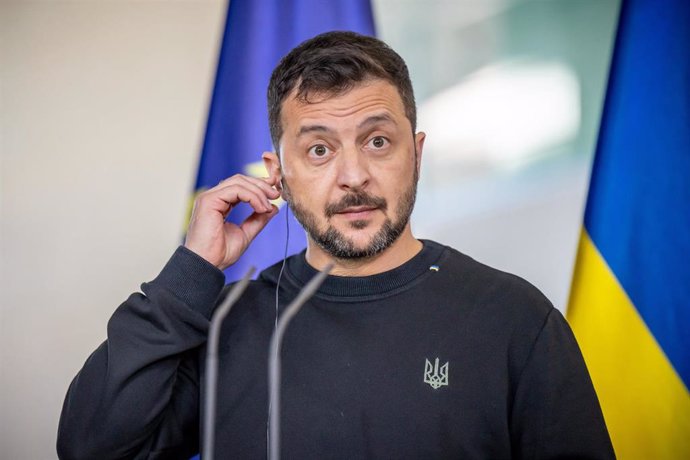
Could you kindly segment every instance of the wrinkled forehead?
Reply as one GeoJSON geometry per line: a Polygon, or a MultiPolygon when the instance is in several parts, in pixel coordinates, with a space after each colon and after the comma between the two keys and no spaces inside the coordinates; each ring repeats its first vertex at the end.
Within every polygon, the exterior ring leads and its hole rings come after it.
{"type": "Polygon", "coordinates": [[[406,117],[404,103],[398,90],[392,83],[382,79],[368,79],[345,88],[339,88],[333,91],[311,91],[306,94],[295,88],[283,102],[281,108],[281,123],[284,133],[300,129],[299,125],[305,121],[313,123],[322,119],[334,122],[352,117],[357,118],[370,116],[370,112],[381,112],[382,118],[388,118],[395,122],[401,123],[406,117]]]}
{"type": "Polygon", "coordinates": [[[313,82],[307,83],[300,77],[297,81],[286,99],[293,98],[303,103],[311,103],[341,95],[346,93],[358,87],[367,86],[376,82],[386,82],[387,80],[369,74],[358,80],[350,80],[344,81],[340,84],[332,86],[324,87],[314,86],[313,82]]]}

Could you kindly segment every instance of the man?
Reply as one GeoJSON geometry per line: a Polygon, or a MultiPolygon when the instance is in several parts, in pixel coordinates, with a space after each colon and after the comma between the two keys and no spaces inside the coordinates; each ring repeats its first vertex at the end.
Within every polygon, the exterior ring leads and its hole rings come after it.
{"type": "Polygon", "coordinates": [[[536,289],[519,278],[493,270],[448,247],[413,237],[410,224],[425,135],[416,132],[414,96],[405,63],[381,41],[351,33],[333,32],[308,40],[288,54],[273,72],[268,92],[270,126],[276,152],[263,155],[270,176],[265,180],[235,175],[197,198],[184,247],[178,249],[157,278],[119,307],[108,324],[108,340],[93,353],[68,390],[59,429],[58,452],[64,458],[187,458],[199,450],[200,412],[204,348],[209,320],[223,287],[222,269],[233,264],[277,211],[268,201],[283,196],[308,234],[307,251],[287,259],[279,287],[280,263],[264,271],[249,287],[226,321],[220,338],[216,451],[224,458],[266,458],[268,344],[276,321],[275,298],[277,289],[282,310],[311,276],[330,262],[336,264],[330,276],[290,325],[283,344],[282,415],[282,455],[286,458],[489,458],[614,457],[594,390],[576,343],[564,319],[536,289]],[[244,201],[255,212],[240,226],[224,221],[235,206],[244,201]]]}

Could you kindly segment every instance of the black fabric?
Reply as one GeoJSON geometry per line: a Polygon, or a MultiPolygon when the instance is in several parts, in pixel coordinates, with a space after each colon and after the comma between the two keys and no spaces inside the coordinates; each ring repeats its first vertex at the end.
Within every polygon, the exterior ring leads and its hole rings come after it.
{"type": "MultiPolygon", "coordinates": [[[[454,250],[426,240],[420,254],[392,271],[366,277],[330,277],[292,321],[283,345],[282,417],[282,458],[330,458],[613,458],[613,452],[594,390],[573,335],[563,317],[536,288],[520,278],[491,269],[454,250]],[[442,368],[447,362],[447,384],[435,388],[425,381],[425,371],[442,368]]],[[[108,339],[89,359],[68,390],[59,427],[58,451],[61,458],[187,458],[199,448],[200,401],[203,396],[203,354],[209,319],[222,288],[222,273],[182,247],[178,249],[160,275],[117,309],[109,323],[108,339]]],[[[265,270],[250,286],[224,323],[220,343],[219,397],[216,452],[220,458],[266,458],[268,345],[275,321],[275,287],[280,265],[265,270]]],[[[279,294],[281,311],[302,286],[315,273],[301,253],[288,259],[279,294]]]]}

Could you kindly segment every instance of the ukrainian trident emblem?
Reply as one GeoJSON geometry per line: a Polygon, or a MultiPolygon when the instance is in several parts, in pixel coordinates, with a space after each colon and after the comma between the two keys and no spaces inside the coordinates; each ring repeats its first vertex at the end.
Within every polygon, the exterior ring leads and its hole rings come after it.
{"type": "Polygon", "coordinates": [[[427,358],[425,361],[424,382],[430,385],[433,389],[437,389],[442,386],[448,386],[448,371],[449,363],[447,362],[443,365],[439,367],[439,358],[436,358],[433,365],[427,358]]]}

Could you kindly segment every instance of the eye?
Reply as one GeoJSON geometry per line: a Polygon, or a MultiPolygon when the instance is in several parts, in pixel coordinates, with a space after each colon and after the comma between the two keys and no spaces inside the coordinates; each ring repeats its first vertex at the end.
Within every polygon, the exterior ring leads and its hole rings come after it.
{"type": "Polygon", "coordinates": [[[373,138],[368,142],[368,146],[372,147],[375,149],[382,149],[388,146],[390,142],[389,141],[388,139],[382,136],[377,136],[373,138]]]}
{"type": "Polygon", "coordinates": [[[308,152],[311,155],[316,157],[321,158],[329,154],[330,153],[330,149],[326,146],[322,144],[318,144],[311,147],[308,152]]]}

